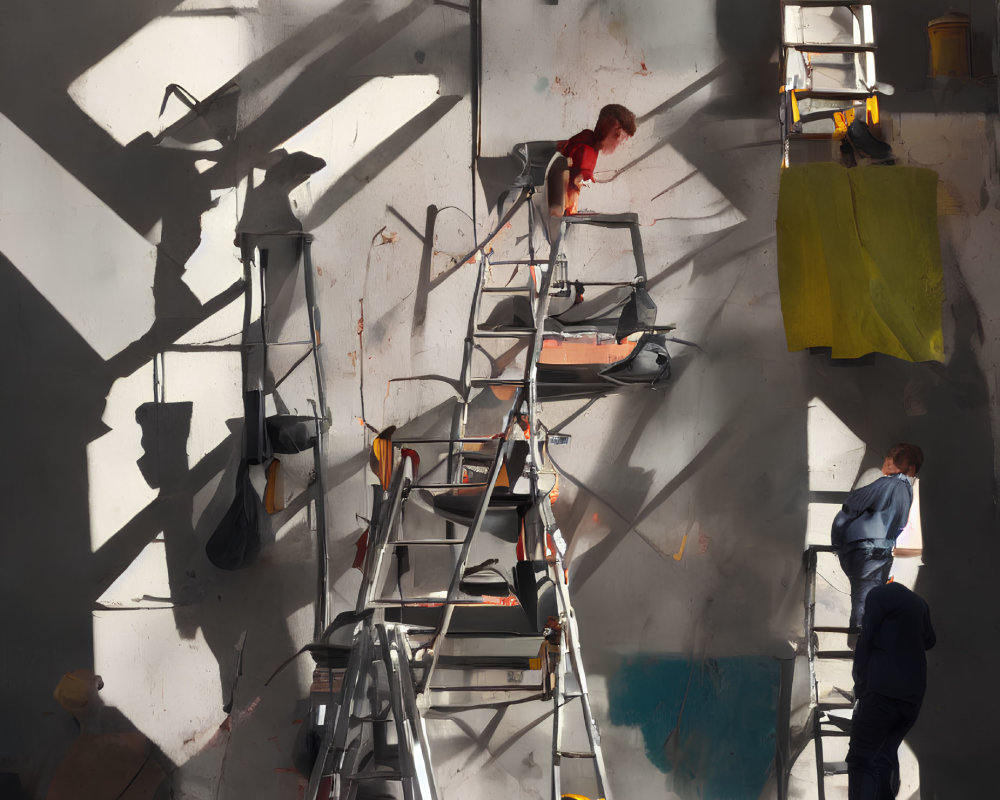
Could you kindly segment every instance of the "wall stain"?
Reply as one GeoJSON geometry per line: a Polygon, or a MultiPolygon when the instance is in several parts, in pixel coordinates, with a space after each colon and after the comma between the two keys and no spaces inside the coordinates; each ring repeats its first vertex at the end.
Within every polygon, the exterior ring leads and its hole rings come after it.
{"type": "Polygon", "coordinates": [[[759,796],[771,772],[775,746],[775,725],[780,675],[778,662],[766,656],[711,658],[696,662],[683,656],[643,655],[625,659],[617,672],[610,677],[608,687],[611,723],[640,727],[648,760],[668,776],[668,787],[679,794],[707,800],[729,800],[759,796]]]}

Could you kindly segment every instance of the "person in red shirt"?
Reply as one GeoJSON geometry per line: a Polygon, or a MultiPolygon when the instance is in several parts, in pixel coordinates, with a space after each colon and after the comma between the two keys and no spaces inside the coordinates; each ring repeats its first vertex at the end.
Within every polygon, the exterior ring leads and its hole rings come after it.
{"type": "Polygon", "coordinates": [[[612,154],[621,143],[635,134],[636,128],[635,114],[622,105],[610,104],[601,108],[594,130],[586,129],[568,139],[557,143],[557,150],[569,160],[569,176],[565,199],[565,214],[576,214],[577,210],[580,188],[584,181],[592,181],[599,153],[612,154]]]}

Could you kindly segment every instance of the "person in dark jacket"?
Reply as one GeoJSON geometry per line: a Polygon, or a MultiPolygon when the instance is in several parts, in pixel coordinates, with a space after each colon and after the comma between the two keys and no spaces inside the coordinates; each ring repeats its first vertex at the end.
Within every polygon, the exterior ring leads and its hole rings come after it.
{"type": "Polygon", "coordinates": [[[868,485],[853,490],[834,520],[831,533],[832,544],[837,548],[841,566],[850,581],[852,605],[849,626],[856,629],[860,627],[865,607],[865,598],[873,588],[886,583],[892,564],[892,552],[897,537],[907,522],[913,495],[912,482],[923,463],[923,452],[917,445],[902,443],[894,446],[884,460],[882,469],[883,477],[868,485]]]}
{"type": "Polygon", "coordinates": [[[865,613],[854,657],[853,673],[857,703],[853,716],[848,756],[849,800],[893,800],[900,787],[898,748],[918,717],[927,682],[926,651],[936,643],[927,602],[898,582],[873,588],[868,594],[865,613]]]}

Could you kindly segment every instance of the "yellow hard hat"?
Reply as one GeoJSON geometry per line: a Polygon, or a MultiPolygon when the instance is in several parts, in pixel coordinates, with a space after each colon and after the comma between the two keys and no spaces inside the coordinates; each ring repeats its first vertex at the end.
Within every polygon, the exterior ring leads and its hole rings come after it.
{"type": "Polygon", "coordinates": [[[103,680],[90,669],[79,669],[67,673],[61,678],[54,691],[53,696],[61,706],[69,712],[80,711],[86,707],[99,689],[103,687],[103,680]]]}

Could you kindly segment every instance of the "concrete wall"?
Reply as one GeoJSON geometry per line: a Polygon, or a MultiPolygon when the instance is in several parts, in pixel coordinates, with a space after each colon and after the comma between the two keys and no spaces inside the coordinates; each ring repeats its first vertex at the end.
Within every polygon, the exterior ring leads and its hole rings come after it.
{"type": "MultiPolygon", "coordinates": [[[[992,251],[998,222],[995,91],[923,83],[924,43],[885,33],[927,23],[909,8],[880,7],[881,72],[906,98],[883,103],[900,161],[939,170],[947,363],[912,365],[877,355],[847,364],[785,347],[775,267],[774,221],[780,161],[775,118],[777,15],[772,2],[720,0],[715,4],[611,0],[583,5],[525,0],[483,4],[481,92],[472,93],[470,15],[457,4],[419,0],[312,2],[14,2],[7,7],[0,92],[0,232],[5,409],[13,442],[4,470],[9,510],[1,562],[5,625],[0,771],[18,772],[28,797],[42,797],[53,767],[77,732],[50,693],[64,671],[88,666],[104,676],[108,719],[144,731],[175,766],[174,797],[294,796],[300,784],[289,757],[311,668],[304,658],[264,688],[273,669],[312,636],[313,534],[301,497],[310,466],[289,459],[289,509],[271,520],[272,536],[254,567],[226,574],[208,564],[202,547],[231,501],[242,434],[242,371],[236,350],[181,345],[234,344],[244,321],[236,231],[302,228],[313,233],[332,424],[328,469],[334,612],[352,604],[359,575],[349,568],[369,504],[366,429],[358,423],[443,425],[451,392],[445,382],[388,382],[409,375],[457,376],[473,273],[455,262],[488,228],[511,145],[523,140],[564,137],[591,123],[603,103],[624,102],[641,118],[637,136],[601,166],[581,205],[599,211],[638,211],[658,317],[700,348],[671,345],[676,371],[666,389],[545,404],[545,422],[572,435],[571,444],[552,453],[563,478],[556,514],[570,544],[571,580],[616,796],[770,797],[779,659],[788,658],[801,618],[801,553],[807,541],[823,539],[834,509],[811,492],[843,490],[895,440],[919,441],[927,455],[921,493],[925,555],[915,586],[929,601],[938,632],[925,710],[912,738],[924,798],[961,797],[993,786],[981,743],[990,742],[992,633],[1000,624],[988,594],[995,556],[998,325],[992,251]],[[237,104],[220,105],[196,151],[153,138],[186,110],[174,97],[159,115],[165,84],[178,83],[201,100],[233,80],[240,86],[237,104]],[[480,178],[471,172],[474,136],[484,159],[480,178]],[[234,715],[221,708],[235,690],[234,715]]],[[[474,743],[452,732],[446,794],[485,781],[497,795],[516,785],[545,797],[544,748],[505,760],[500,740],[474,743]]],[[[982,2],[974,10],[978,65],[993,46],[993,16],[982,2]]],[[[580,238],[568,245],[583,264],[606,257],[580,238]]],[[[311,388],[307,379],[284,398],[303,407],[311,388]]],[[[300,319],[301,297],[286,295],[288,319],[300,319]]]]}

